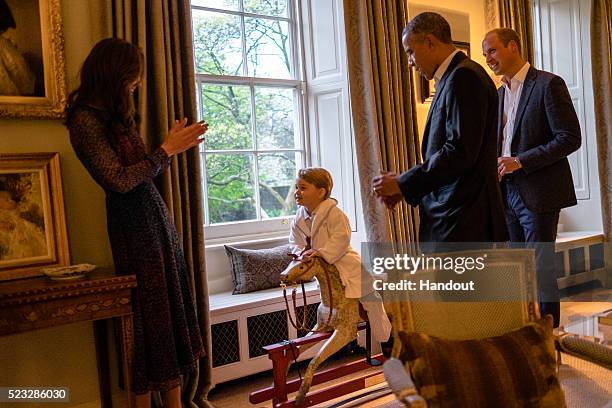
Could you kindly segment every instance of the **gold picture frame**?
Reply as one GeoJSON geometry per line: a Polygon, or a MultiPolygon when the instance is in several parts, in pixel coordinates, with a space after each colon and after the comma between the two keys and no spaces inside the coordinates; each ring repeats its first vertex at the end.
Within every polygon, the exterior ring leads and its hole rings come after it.
{"type": "Polygon", "coordinates": [[[0,281],[23,278],[40,275],[42,267],[65,266],[70,264],[68,242],[61,182],[59,153],[37,153],[15,154],[0,154],[0,281]]]}
{"type": "MultiPolygon", "coordinates": [[[[420,97],[421,103],[431,103],[435,94],[434,81],[433,79],[427,80],[424,76],[420,76],[420,97]]],[[[453,41],[453,43],[457,49],[465,53],[470,58],[470,43],[468,42],[453,41]]]]}
{"type": "Polygon", "coordinates": [[[51,119],[64,118],[66,102],[65,62],[60,0],[0,0],[0,6],[3,10],[3,24],[0,28],[0,58],[10,63],[0,64],[0,69],[13,70],[5,75],[0,75],[0,118],[34,118],[51,119]]]}

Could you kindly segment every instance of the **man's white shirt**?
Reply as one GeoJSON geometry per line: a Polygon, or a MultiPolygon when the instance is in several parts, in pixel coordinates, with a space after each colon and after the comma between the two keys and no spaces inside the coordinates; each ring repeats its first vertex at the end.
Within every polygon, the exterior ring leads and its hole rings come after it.
{"type": "Polygon", "coordinates": [[[453,58],[460,50],[456,50],[448,56],[440,65],[434,74],[434,87],[436,88],[438,83],[439,83],[451,62],[453,58]]]}
{"type": "Polygon", "coordinates": [[[527,61],[520,70],[515,75],[511,80],[509,84],[502,78],[502,84],[505,88],[503,110],[503,139],[501,155],[503,157],[511,157],[511,147],[515,120],[517,110],[526,76],[530,67],[530,65],[527,61]]]}

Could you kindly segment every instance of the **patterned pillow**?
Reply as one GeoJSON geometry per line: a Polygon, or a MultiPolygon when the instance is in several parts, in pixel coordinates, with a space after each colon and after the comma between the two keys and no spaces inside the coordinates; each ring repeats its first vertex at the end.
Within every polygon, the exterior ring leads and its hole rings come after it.
{"type": "Polygon", "coordinates": [[[230,266],[234,288],[233,294],[241,294],[280,286],[280,274],[289,264],[291,259],[288,255],[291,246],[287,245],[266,249],[241,249],[225,245],[225,249],[230,262],[230,266]]]}
{"type": "Polygon", "coordinates": [[[557,408],[566,406],[563,392],[558,381],[552,331],[552,316],[547,316],[537,322],[529,324],[520,329],[501,336],[477,340],[451,341],[428,336],[420,333],[399,332],[402,345],[400,358],[410,372],[420,395],[427,400],[428,407],[520,407],[557,408]]]}

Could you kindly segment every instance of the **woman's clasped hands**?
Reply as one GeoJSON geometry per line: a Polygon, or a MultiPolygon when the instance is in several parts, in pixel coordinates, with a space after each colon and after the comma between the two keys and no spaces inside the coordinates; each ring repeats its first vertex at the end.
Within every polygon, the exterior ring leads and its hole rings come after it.
{"type": "Polygon", "coordinates": [[[198,145],[204,141],[204,137],[202,137],[208,129],[208,123],[201,121],[188,126],[187,125],[188,118],[183,118],[183,119],[175,121],[175,124],[169,131],[165,141],[161,146],[166,152],[170,156],[183,152],[194,146],[198,145]]]}

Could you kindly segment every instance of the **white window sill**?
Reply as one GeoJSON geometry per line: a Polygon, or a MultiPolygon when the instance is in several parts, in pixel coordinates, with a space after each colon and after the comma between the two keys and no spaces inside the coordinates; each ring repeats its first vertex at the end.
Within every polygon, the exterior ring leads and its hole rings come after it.
{"type": "Polygon", "coordinates": [[[205,250],[215,250],[224,249],[224,245],[230,245],[236,247],[245,247],[258,246],[268,244],[274,244],[281,245],[284,243],[288,243],[288,233],[283,233],[276,232],[272,233],[264,233],[221,238],[209,239],[205,239],[205,250]]]}

